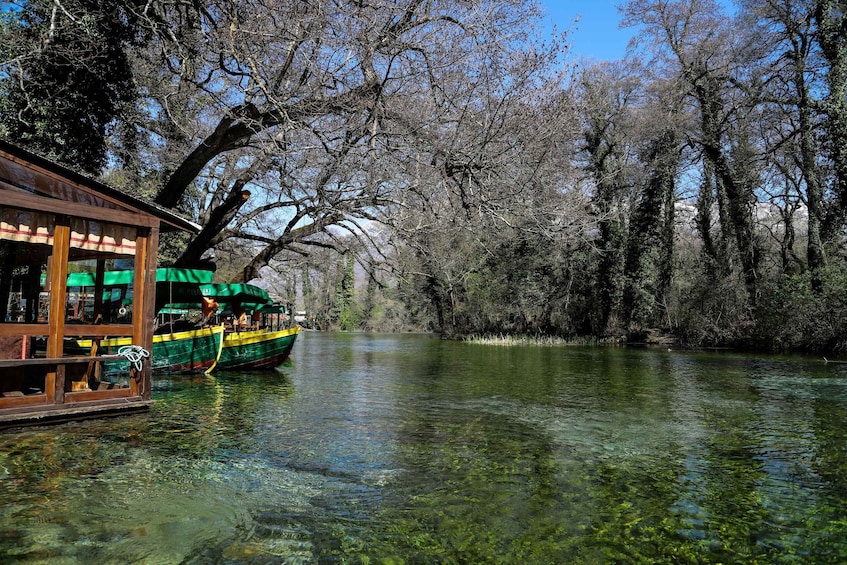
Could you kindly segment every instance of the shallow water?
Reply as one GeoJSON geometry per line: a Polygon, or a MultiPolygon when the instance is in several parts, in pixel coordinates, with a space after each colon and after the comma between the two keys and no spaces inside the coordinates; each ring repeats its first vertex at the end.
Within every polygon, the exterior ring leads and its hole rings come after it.
{"type": "Polygon", "coordinates": [[[500,347],[442,341],[422,336],[304,333],[299,337],[290,361],[276,372],[157,378],[153,395],[158,401],[147,414],[0,433],[0,561],[32,563],[841,563],[847,558],[847,366],[810,359],[731,354],[571,347],[500,347]]]}

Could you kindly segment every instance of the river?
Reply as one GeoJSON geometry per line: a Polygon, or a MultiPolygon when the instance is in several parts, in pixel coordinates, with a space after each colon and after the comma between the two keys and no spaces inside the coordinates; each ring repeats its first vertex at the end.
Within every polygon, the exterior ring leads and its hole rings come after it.
{"type": "Polygon", "coordinates": [[[86,563],[387,563],[839,563],[847,560],[847,366],[815,359],[727,353],[563,346],[492,346],[439,340],[428,336],[302,333],[288,362],[276,372],[156,377],[150,413],[0,433],[0,562],[67,564],[86,563]]]}

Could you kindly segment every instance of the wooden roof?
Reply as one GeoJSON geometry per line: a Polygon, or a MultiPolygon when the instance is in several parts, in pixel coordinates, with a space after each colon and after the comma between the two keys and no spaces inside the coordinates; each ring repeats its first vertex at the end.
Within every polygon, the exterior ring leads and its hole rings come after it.
{"type": "Polygon", "coordinates": [[[159,224],[163,230],[179,230],[195,233],[200,231],[199,225],[153,203],[138,198],[22,148],[0,139],[0,206],[21,207],[42,211],[64,213],[71,216],[108,221],[121,224],[145,226],[159,224]],[[61,201],[50,204],[55,200],[61,201]]]}

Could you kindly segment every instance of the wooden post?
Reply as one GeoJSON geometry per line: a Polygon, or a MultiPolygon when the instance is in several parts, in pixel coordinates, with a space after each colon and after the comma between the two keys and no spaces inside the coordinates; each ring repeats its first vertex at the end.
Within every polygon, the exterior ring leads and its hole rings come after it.
{"type": "Polygon", "coordinates": [[[6,241],[0,241],[0,322],[5,321],[8,310],[8,306],[9,298],[12,288],[13,271],[15,264],[16,257],[15,250],[10,242],[6,241]]]}
{"type": "MultiPolygon", "coordinates": [[[[49,290],[47,358],[59,358],[63,356],[67,280],[70,234],[70,222],[68,217],[57,215],[54,233],[52,254],[48,261],[47,281],[49,290]]],[[[45,391],[48,403],[62,404],[64,400],[65,372],[63,365],[58,365],[55,370],[48,371],[45,377],[45,391]]]]}
{"type": "Polygon", "coordinates": [[[103,305],[104,280],[105,272],[105,261],[102,259],[98,259],[96,264],[95,279],[93,311],[93,321],[97,322],[98,316],[102,315],[103,305]]]}
{"type": "Polygon", "coordinates": [[[142,371],[131,382],[131,386],[138,387],[132,391],[141,395],[144,400],[149,400],[151,396],[152,381],[152,344],[154,330],[157,250],[158,246],[159,229],[155,227],[146,230],[140,229],[136,242],[135,270],[133,307],[133,343],[139,344],[147,350],[151,355],[145,362],[142,371]]]}

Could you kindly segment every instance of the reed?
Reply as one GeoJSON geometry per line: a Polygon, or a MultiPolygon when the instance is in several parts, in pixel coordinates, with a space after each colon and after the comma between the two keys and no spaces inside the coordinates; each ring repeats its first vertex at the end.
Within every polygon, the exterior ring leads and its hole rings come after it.
{"type": "Polygon", "coordinates": [[[474,334],[463,337],[463,341],[470,343],[489,345],[507,346],[528,345],[559,346],[563,346],[610,345],[619,343],[616,339],[610,338],[599,338],[588,336],[562,336],[519,334],[485,334],[481,335],[474,334]]]}

